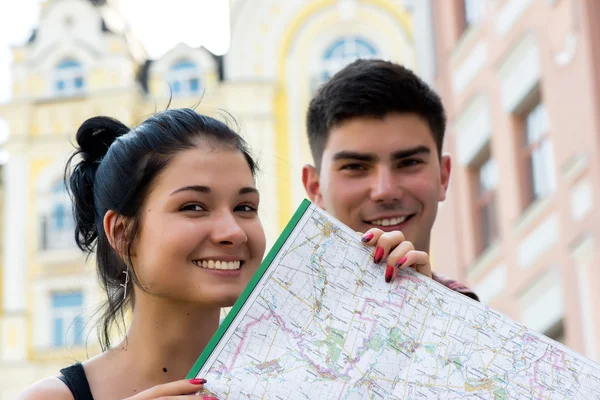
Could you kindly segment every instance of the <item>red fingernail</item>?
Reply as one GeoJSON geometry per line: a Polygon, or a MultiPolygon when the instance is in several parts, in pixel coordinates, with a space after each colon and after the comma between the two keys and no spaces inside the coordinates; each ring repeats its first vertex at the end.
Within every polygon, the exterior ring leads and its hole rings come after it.
{"type": "Polygon", "coordinates": [[[383,249],[382,247],[378,246],[376,249],[374,257],[374,262],[377,263],[381,262],[383,255],[384,250],[383,249]]]}
{"type": "Polygon", "coordinates": [[[363,236],[361,240],[363,241],[361,242],[367,242],[369,241],[373,238],[373,234],[369,232],[370,233],[367,233],[363,236]]]}
{"type": "Polygon", "coordinates": [[[218,399],[214,397],[205,396],[201,399],[206,400],[218,400],[218,399]]]}
{"type": "Polygon", "coordinates": [[[391,280],[393,275],[393,267],[390,265],[389,264],[386,268],[385,276],[385,280],[388,284],[391,280]]]}
{"type": "Polygon", "coordinates": [[[407,261],[407,257],[403,257],[397,262],[396,266],[397,268],[401,268],[402,265],[407,261]]]}
{"type": "Polygon", "coordinates": [[[200,378],[194,378],[196,379],[191,379],[190,382],[191,384],[198,385],[205,384],[207,382],[206,379],[200,378]]]}

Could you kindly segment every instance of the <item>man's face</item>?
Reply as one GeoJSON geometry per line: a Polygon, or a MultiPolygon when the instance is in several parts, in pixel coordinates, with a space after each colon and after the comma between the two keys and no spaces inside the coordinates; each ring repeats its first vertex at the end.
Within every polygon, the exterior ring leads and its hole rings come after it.
{"type": "Polygon", "coordinates": [[[443,156],[440,163],[435,142],[428,124],[416,114],[391,113],[380,119],[361,117],[349,120],[331,130],[323,155],[320,174],[311,165],[303,168],[303,183],[310,200],[356,231],[363,232],[374,227],[387,231],[401,230],[418,250],[429,251],[430,234],[437,212],[438,202],[445,199],[451,169],[449,155],[443,156]]]}

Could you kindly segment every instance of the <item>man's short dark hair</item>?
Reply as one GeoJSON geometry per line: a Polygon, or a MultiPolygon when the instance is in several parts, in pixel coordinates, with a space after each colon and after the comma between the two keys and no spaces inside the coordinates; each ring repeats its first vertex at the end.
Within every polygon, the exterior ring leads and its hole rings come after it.
{"type": "Polygon", "coordinates": [[[337,73],[320,88],[310,103],[307,114],[307,127],[309,143],[316,168],[320,169],[323,154],[331,129],[348,120],[358,117],[384,118],[388,113],[416,114],[429,124],[440,157],[446,124],[446,116],[440,97],[423,81],[410,70],[398,64],[376,59],[360,59],[348,65],[337,73]]]}

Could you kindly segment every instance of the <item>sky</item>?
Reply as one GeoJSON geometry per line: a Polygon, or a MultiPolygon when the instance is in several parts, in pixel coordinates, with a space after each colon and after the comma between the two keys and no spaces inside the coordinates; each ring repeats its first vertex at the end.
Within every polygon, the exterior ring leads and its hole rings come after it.
{"type": "MultiPolygon", "coordinates": [[[[229,0],[116,0],[133,33],[143,44],[150,58],[157,58],[181,41],[195,47],[201,45],[217,55],[226,53],[229,45],[229,0]]],[[[0,104],[10,100],[10,69],[12,57],[9,47],[25,43],[38,22],[40,5],[45,0],[0,0],[0,104]]],[[[6,124],[0,118],[0,144],[6,140],[7,132],[6,124]]],[[[0,154],[0,164],[4,160],[0,154]]]]}

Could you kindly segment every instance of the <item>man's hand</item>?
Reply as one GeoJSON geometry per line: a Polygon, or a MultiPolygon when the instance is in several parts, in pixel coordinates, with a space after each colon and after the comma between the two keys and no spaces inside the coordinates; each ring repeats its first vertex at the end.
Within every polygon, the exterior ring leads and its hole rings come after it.
{"type": "Polygon", "coordinates": [[[422,274],[432,278],[432,274],[429,256],[426,252],[415,250],[414,245],[410,242],[405,240],[404,234],[400,231],[386,232],[376,228],[372,228],[362,235],[362,239],[363,243],[375,247],[373,258],[375,263],[380,263],[387,260],[387,267],[385,273],[385,278],[386,282],[391,282],[397,275],[400,269],[411,267],[422,274]]]}

